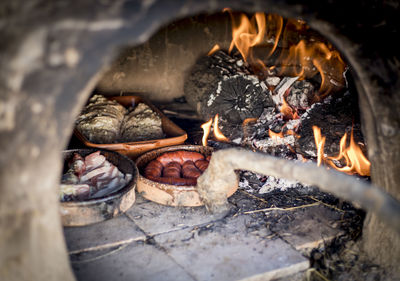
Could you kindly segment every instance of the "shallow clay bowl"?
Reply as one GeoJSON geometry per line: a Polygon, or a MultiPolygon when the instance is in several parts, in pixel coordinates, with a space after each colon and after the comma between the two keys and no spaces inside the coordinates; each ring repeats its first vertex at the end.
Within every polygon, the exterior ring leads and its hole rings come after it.
{"type": "MultiPolygon", "coordinates": [[[[180,150],[193,151],[203,154],[205,157],[212,154],[213,150],[211,147],[192,145],[179,145],[177,146],[165,147],[145,153],[136,160],[136,164],[139,170],[139,174],[137,186],[137,190],[144,198],[160,204],[172,206],[200,206],[204,205],[200,198],[195,186],[178,186],[155,182],[144,177],[143,174],[145,168],[149,162],[155,159],[163,153],[180,150]]],[[[238,188],[238,179],[236,184],[229,189],[228,197],[232,195],[238,188]]]]}
{"type": "MultiPolygon", "coordinates": [[[[66,162],[72,157],[74,153],[79,153],[82,157],[99,150],[106,158],[106,159],[118,168],[124,174],[128,173],[132,174],[132,179],[121,189],[113,193],[103,196],[103,197],[81,201],[75,201],[61,202],[61,210],[62,222],[64,226],[82,226],[106,220],[114,217],[126,211],[132,206],[135,201],[135,189],[137,184],[138,170],[134,162],[127,157],[116,152],[99,149],[76,149],[72,150],[67,150],[63,152],[64,161],[66,162]]],[[[63,172],[66,172],[65,167],[63,172]]]]}

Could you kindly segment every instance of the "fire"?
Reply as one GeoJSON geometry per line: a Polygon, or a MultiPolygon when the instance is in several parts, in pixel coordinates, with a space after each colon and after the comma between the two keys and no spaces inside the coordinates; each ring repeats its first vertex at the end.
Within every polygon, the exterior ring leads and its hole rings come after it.
{"type": "Polygon", "coordinates": [[[218,141],[227,142],[230,140],[225,136],[223,134],[219,128],[218,121],[219,123],[219,116],[217,113],[214,118],[214,124],[213,122],[213,118],[212,118],[208,121],[205,123],[201,125],[201,127],[203,130],[202,144],[203,146],[207,146],[207,142],[209,134],[211,130],[212,124],[213,126],[213,130],[214,136],[218,141]]]}
{"type": "Polygon", "coordinates": [[[256,118],[247,118],[243,121],[242,126],[244,127],[248,125],[250,123],[256,122],[258,119],[256,118]]]}
{"type": "Polygon", "coordinates": [[[320,129],[316,126],[313,126],[314,135],[315,141],[317,147],[318,165],[323,161],[332,167],[339,171],[351,174],[357,173],[362,176],[370,176],[370,162],[363,153],[359,145],[355,143],[353,135],[353,128],[351,132],[349,147],[346,143],[347,137],[347,133],[344,134],[340,141],[340,149],[338,155],[333,157],[325,157],[323,153],[324,146],[325,142],[325,137],[322,137],[320,129]],[[344,167],[338,167],[333,161],[344,161],[344,167]]]}
{"type": "MultiPolygon", "coordinates": [[[[275,61],[275,65],[281,66],[280,75],[291,76],[299,76],[300,80],[320,74],[321,82],[319,93],[315,98],[317,100],[328,95],[330,91],[336,87],[344,86],[346,82],[343,74],[346,68],[345,64],[339,54],[330,44],[314,40],[302,40],[293,43],[293,30],[300,33],[309,28],[306,23],[300,20],[288,19],[285,23],[281,16],[272,14],[266,15],[260,12],[255,13],[251,18],[242,13],[239,17],[233,15],[229,8],[222,10],[230,13],[232,24],[232,40],[229,49],[230,53],[235,46],[240,53],[244,60],[250,64],[253,68],[263,70],[266,74],[271,67],[265,65],[265,60],[277,51],[279,40],[282,46],[290,45],[289,50],[280,50],[279,58],[275,61]],[[263,57],[257,58],[253,53],[253,49],[257,46],[265,47],[269,45],[269,50],[264,53],[263,57]]],[[[208,54],[213,53],[214,47],[208,54]]]]}
{"type": "Polygon", "coordinates": [[[297,113],[285,100],[285,98],[283,98],[282,101],[282,106],[280,110],[282,114],[286,120],[297,119],[299,119],[300,118],[297,113]]]}
{"type": "Polygon", "coordinates": [[[212,119],[213,121],[212,117],[209,121],[201,125],[201,127],[203,130],[202,144],[203,146],[207,146],[207,140],[211,129],[212,123],[212,119]]]}
{"type": "Polygon", "coordinates": [[[220,50],[220,46],[217,44],[215,44],[213,48],[209,51],[207,55],[209,56],[216,52],[216,51],[220,50]]]}
{"type": "Polygon", "coordinates": [[[217,113],[214,118],[214,124],[213,129],[214,135],[217,140],[225,142],[229,141],[229,139],[223,135],[219,128],[218,123],[218,119],[219,117],[217,113]]]}
{"type": "Polygon", "coordinates": [[[302,79],[310,78],[318,74],[321,76],[321,83],[319,91],[319,97],[326,97],[335,85],[345,85],[345,79],[343,75],[345,71],[345,65],[338,52],[329,47],[325,43],[319,42],[306,42],[305,40],[301,40],[297,44],[290,47],[288,53],[282,53],[280,59],[283,66],[281,73],[282,74],[289,71],[291,75],[298,76],[302,79]]]}
{"type": "Polygon", "coordinates": [[[265,14],[260,12],[256,13],[250,20],[245,14],[241,14],[239,23],[238,24],[229,9],[224,9],[224,11],[228,11],[230,13],[232,22],[232,40],[229,48],[229,52],[233,51],[233,47],[236,47],[241,54],[244,60],[247,61],[250,49],[255,46],[261,43],[264,38],[265,33],[266,29],[266,23],[265,14]]]}
{"type": "Polygon", "coordinates": [[[320,166],[322,162],[323,159],[325,159],[324,154],[324,146],[326,138],[324,137],[322,137],[320,128],[316,126],[313,126],[312,129],[313,129],[315,142],[317,149],[317,165],[320,166]]]}

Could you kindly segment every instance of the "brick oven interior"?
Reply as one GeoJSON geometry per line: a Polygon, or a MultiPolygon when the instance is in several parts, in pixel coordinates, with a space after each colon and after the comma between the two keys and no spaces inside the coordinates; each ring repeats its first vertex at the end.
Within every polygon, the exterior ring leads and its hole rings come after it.
{"type": "MultiPolygon", "coordinates": [[[[4,249],[0,255],[0,280],[108,280],[398,280],[400,199],[398,185],[398,157],[400,153],[399,115],[397,109],[400,104],[399,58],[392,45],[384,49],[378,40],[398,34],[392,24],[399,4],[357,1],[352,4],[308,1],[300,5],[284,1],[233,1],[229,3],[197,2],[123,1],[116,3],[83,1],[80,6],[42,2],[17,12],[18,5],[2,4],[0,14],[6,15],[0,30],[9,41],[2,49],[6,55],[1,57],[4,70],[0,75],[1,96],[0,105],[0,141],[6,148],[1,159],[1,190],[5,195],[0,197],[0,243],[4,249]],[[167,206],[153,202],[138,194],[132,207],[116,216],[105,210],[104,221],[84,226],[61,227],[57,185],[63,168],[62,150],[88,148],[74,132],[75,120],[93,95],[116,96],[135,96],[146,99],[188,134],[184,144],[202,146],[203,124],[219,114],[219,129],[227,139],[219,140],[210,132],[207,145],[216,151],[229,151],[237,158],[225,162],[238,176],[238,190],[222,204],[212,202],[213,197],[202,197],[207,207],[167,206]],[[276,53],[265,59],[268,71],[246,62],[236,47],[229,51],[232,39],[232,15],[237,21],[243,14],[249,18],[257,12],[281,16],[284,27],[296,22],[288,32],[288,40],[276,45],[276,53]],[[304,38],[308,42],[321,41],[339,54],[344,66],[337,74],[302,76],[297,73],[298,64],[279,72],[279,56],[304,38]],[[369,174],[337,175],[327,168],[331,157],[340,151],[339,143],[344,133],[351,135],[371,164],[369,174]],[[281,86],[285,97],[292,95],[290,118],[272,97],[266,101],[263,95],[276,94],[281,86]],[[225,104],[212,107],[212,93],[223,93],[233,88],[234,95],[227,108],[225,104]],[[276,159],[285,159],[282,170],[272,168],[275,177],[250,162],[268,163],[276,159]],[[318,156],[316,125],[325,137],[325,155],[318,156]],[[257,98],[243,101],[244,90],[255,85],[257,98]],[[325,96],[316,88],[330,79],[331,92],[325,96]],[[206,65],[224,70],[213,76],[204,70],[206,65]],[[232,103],[245,104],[247,112],[231,110],[232,103]],[[301,182],[310,171],[310,184],[301,182]],[[307,100],[305,106],[295,105],[300,99],[307,100]],[[342,13],[340,20],[333,16],[333,12],[342,13]],[[316,162],[322,160],[322,168],[316,168],[316,162]],[[219,50],[210,52],[217,43],[219,50]],[[234,13],[223,11],[228,6],[234,13]],[[307,97],[308,90],[316,94],[307,97]],[[273,157],[264,161],[264,155],[273,157]],[[37,257],[33,252],[44,253],[37,257]]],[[[257,55],[272,49],[273,41],[256,48],[257,55]]],[[[209,192],[219,189],[216,184],[208,188],[209,192]]]]}

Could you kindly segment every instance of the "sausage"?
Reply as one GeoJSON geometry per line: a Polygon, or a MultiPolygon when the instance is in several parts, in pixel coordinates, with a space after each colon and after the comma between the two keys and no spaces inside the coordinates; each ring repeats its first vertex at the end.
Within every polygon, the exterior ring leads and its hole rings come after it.
{"type": "Polygon", "coordinates": [[[182,165],[183,165],[183,163],[189,160],[193,161],[194,162],[198,160],[204,159],[204,156],[200,153],[197,152],[180,150],[180,151],[167,152],[159,156],[159,157],[156,159],[162,163],[164,167],[170,162],[173,161],[173,162],[177,162],[182,165]]]}
{"type": "Polygon", "coordinates": [[[201,171],[196,167],[194,162],[189,160],[187,161],[185,161],[182,166],[182,174],[184,178],[192,178],[196,179],[201,175],[201,171]]]}
{"type": "Polygon", "coordinates": [[[159,156],[147,165],[144,172],[145,177],[153,181],[166,184],[181,186],[193,186],[197,184],[197,179],[208,166],[209,163],[201,153],[190,151],[181,150],[179,151],[174,151],[165,153],[159,156]]]}
{"type": "Polygon", "coordinates": [[[161,162],[157,160],[151,160],[153,161],[149,162],[145,169],[144,174],[146,178],[153,177],[161,177],[163,166],[161,162]]]}
{"type": "Polygon", "coordinates": [[[183,186],[195,186],[197,183],[197,179],[191,178],[181,178],[163,177],[148,177],[148,179],[149,179],[156,182],[172,185],[183,186]]]}
{"type": "Polygon", "coordinates": [[[209,164],[210,163],[206,160],[198,160],[195,162],[195,166],[202,172],[204,172],[207,168],[209,164]]]}
{"type": "Polygon", "coordinates": [[[181,166],[178,162],[172,161],[174,162],[168,162],[170,163],[166,164],[163,170],[163,177],[181,178],[181,166]]]}

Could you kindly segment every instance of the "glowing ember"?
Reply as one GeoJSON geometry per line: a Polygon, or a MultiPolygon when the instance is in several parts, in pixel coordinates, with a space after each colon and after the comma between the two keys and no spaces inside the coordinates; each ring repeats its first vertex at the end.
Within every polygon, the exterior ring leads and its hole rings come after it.
{"type": "Polygon", "coordinates": [[[259,119],[255,118],[247,118],[243,121],[242,126],[244,127],[248,125],[250,123],[258,122],[256,121],[259,119]]]}
{"type": "Polygon", "coordinates": [[[284,136],[283,137],[283,133],[282,131],[278,133],[274,132],[273,131],[269,129],[268,131],[269,133],[269,137],[272,138],[283,138],[284,136]]]}
{"type": "Polygon", "coordinates": [[[214,125],[213,122],[213,118],[212,118],[208,121],[205,123],[201,125],[201,127],[203,130],[202,144],[203,146],[207,146],[207,142],[209,134],[211,130],[212,125],[213,123],[213,130],[214,136],[218,141],[227,142],[229,141],[229,139],[223,135],[223,134],[219,128],[218,121],[219,123],[219,117],[217,113],[214,118],[214,125]]]}
{"type": "Polygon", "coordinates": [[[215,138],[219,141],[221,141],[225,142],[229,141],[229,139],[223,135],[219,128],[218,123],[218,118],[219,118],[218,114],[216,114],[214,119],[214,123],[213,130],[215,138]]]}
{"type": "Polygon", "coordinates": [[[220,50],[220,46],[217,44],[215,45],[214,46],[210,51],[209,51],[207,55],[209,56],[216,52],[216,51],[220,50]]]}
{"type": "Polygon", "coordinates": [[[282,114],[286,120],[299,119],[299,117],[296,111],[286,102],[284,98],[283,98],[282,102],[282,106],[280,110],[282,114]]]}
{"type": "Polygon", "coordinates": [[[201,127],[203,130],[202,144],[203,146],[207,146],[207,140],[211,129],[212,123],[212,117],[209,121],[201,125],[201,127]]]}
{"type": "Polygon", "coordinates": [[[346,132],[341,139],[340,144],[340,150],[337,156],[333,157],[325,157],[323,153],[325,138],[321,136],[321,131],[317,126],[313,126],[314,135],[315,141],[317,147],[318,165],[323,161],[332,167],[339,171],[344,172],[348,174],[352,174],[357,173],[362,176],[370,176],[370,162],[363,153],[359,145],[355,143],[353,135],[353,128],[351,132],[350,143],[348,147],[346,144],[347,136],[346,132]],[[333,161],[344,161],[344,167],[338,167],[333,161]]]}

